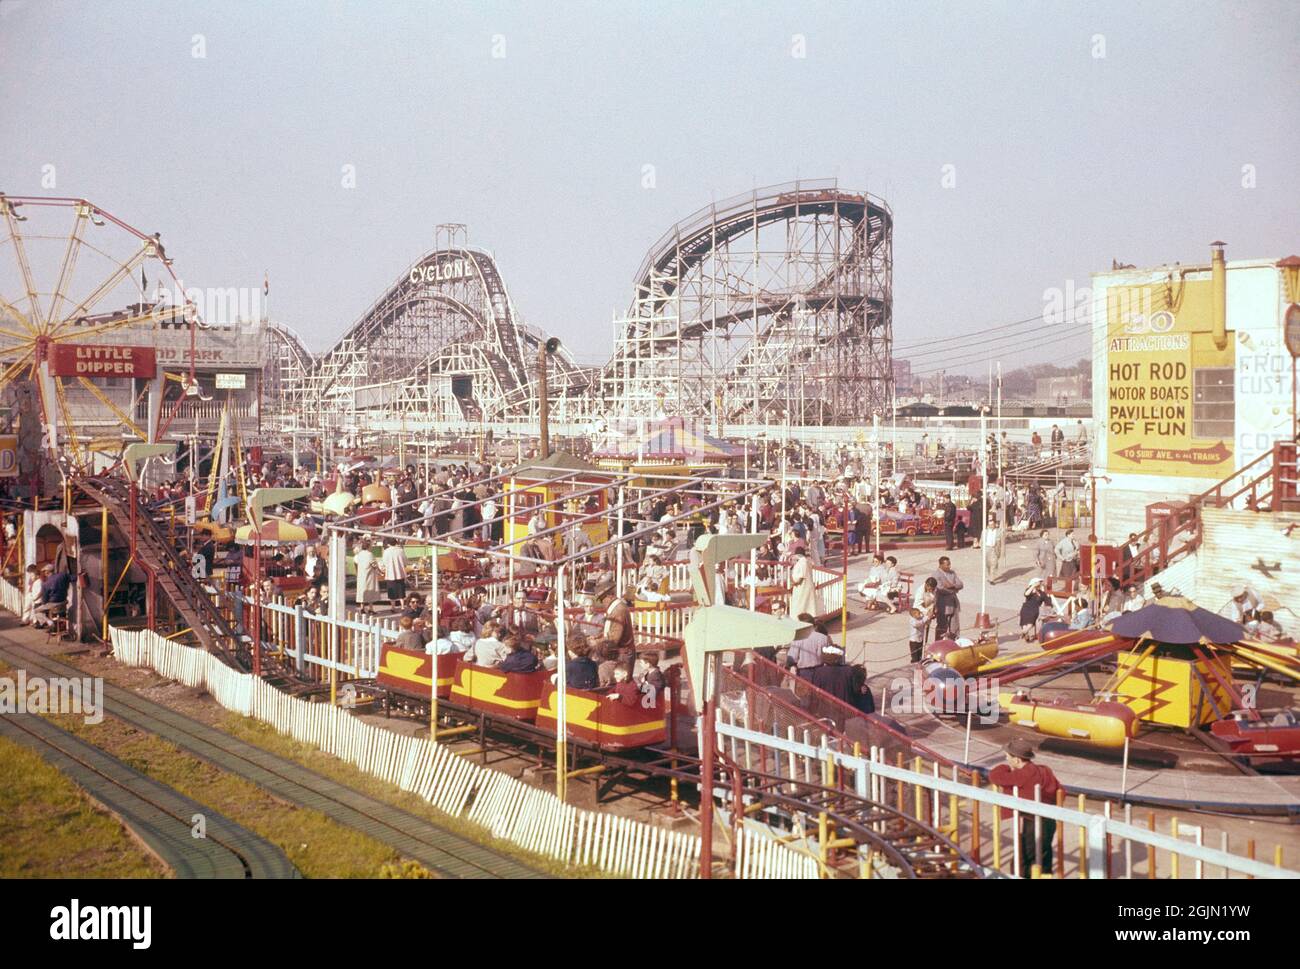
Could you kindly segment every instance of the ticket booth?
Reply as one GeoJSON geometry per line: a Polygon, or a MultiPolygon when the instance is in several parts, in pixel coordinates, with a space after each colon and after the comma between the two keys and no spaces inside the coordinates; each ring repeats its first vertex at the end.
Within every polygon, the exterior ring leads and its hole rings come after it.
{"type": "MultiPolygon", "coordinates": [[[[544,506],[543,515],[547,528],[553,528],[582,516],[600,515],[581,526],[595,546],[609,539],[608,523],[603,513],[608,506],[606,490],[613,478],[599,468],[571,455],[558,452],[545,459],[539,458],[513,470],[504,485],[505,523],[504,536],[508,543],[527,537],[529,526],[539,507],[544,506]]],[[[563,533],[556,532],[549,536],[554,540],[563,533]]]]}

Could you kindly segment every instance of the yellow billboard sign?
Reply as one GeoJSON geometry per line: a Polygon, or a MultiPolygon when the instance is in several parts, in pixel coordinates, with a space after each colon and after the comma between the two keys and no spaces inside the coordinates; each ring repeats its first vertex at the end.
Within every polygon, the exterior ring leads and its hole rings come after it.
{"type": "Polygon", "coordinates": [[[0,435],[0,478],[9,478],[18,476],[18,444],[16,435],[0,435]]]}
{"type": "Polygon", "coordinates": [[[1209,278],[1139,286],[1117,287],[1107,291],[1107,386],[1108,468],[1113,471],[1220,479],[1233,471],[1232,405],[1234,352],[1231,340],[1222,351],[1213,345],[1211,287],[1209,278]]]}

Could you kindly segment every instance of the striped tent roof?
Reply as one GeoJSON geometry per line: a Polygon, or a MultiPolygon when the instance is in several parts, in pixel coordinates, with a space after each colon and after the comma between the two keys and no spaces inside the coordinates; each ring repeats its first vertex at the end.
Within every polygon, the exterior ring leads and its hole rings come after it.
{"type": "Polygon", "coordinates": [[[617,448],[599,453],[597,457],[636,457],[641,460],[676,461],[691,463],[721,462],[744,456],[744,447],[717,438],[691,426],[680,416],[649,423],[645,435],[624,441],[617,448]]]}

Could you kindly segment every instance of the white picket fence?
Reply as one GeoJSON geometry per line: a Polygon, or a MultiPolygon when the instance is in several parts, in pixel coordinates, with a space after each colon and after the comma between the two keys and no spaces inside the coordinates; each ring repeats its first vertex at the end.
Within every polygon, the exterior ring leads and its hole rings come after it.
{"type": "Polygon", "coordinates": [[[800,851],[778,842],[774,838],[772,829],[746,817],[736,835],[736,877],[743,879],[817,879],[819,875],[819,863],[817,858],[805,851],[800,851]]]}
{"type": "Polygon", "coordinates": [[[450,816],[465,817],[489,830],[493,836],[567,865],[591,867],[613,875],[631,878],[696,878],[701,845],[698,835],[668,831],[633,819],[572,807],[549,792],[534,788],[498,771],[479,766],[426,738],[400,734],[360,719],[342,709],[289,696],[256,677],[231,669],[206,651],[174,643],[149,630],[126,630],[110,627],[115,658],[127,665],[148,667],[169,678],[206,691],[224,707],[268,724],[281,733],[336,756],[366,773],[419,796],[450,816]]]}
{"type": "Polygon", "coordinates": [[[0,580],[0,606],[19,617],[23,616],[23,594],[20,588],[5,580],[0,580]]]}

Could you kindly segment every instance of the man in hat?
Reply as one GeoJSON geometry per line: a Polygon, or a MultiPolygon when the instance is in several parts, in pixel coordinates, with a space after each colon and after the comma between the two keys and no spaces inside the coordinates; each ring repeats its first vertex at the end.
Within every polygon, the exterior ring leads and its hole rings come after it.
{"type": "Polygon", "coordinates": [[[633,646],[635,635],[632,619],[633,606],[635,590],[629,585],[610,607],[606,614],[603,638],[617,649],[633,646]]]}
{"type": "MultiPolygon", "coordinates": [[[[989,782],[1002,788],[1003,793],[1055,805],[1061,785],[1050,768],[1034,763],[1035,749],[1025,738],[1015,737],[1005,746],[1006,763],[992,768],[989,772],[989,782]]],[[[1037,864],[1042,875],[1052,874],[1053,857],[1052,851],[1056,825],[1055,821],[1046,817],[1039,819],[1027,812],[1020,812],[1021,876],[1027,878],[1033,877],[1033,868],[1037,864]],[[1041,845],[1036,837],[1036,826],[1041,834],[1041,845]]]]}
{"type": "Polygon", "coordinates": [[[54,617],[67,607],[69,587],[72,579],[71,573],[65,568],[55,573],[53,565],[46,563],[42,568],[41,592],[39,602],[34,609],[34,625],[39,626],[49,625],[54,617]]]}
{"type": "Polygon", "coordinates": [[[815,686],[849,706],[854,706],[856,688],[852,667],[844,665],[844,650],[830,641],[823,628],[818,628],[817,632],[822,633],[826,641],[821,650],[821,663],[807,671],[802,677],[815,686]]]}
{"type": "Polygon", "coordinates": [[[1235,622],[1244,624],[1247,620],[1247,614],[1258,611],[1262,605],[1262,601],[1257,593],[1247,585],[1237,584],[1231,588],[1231,597],[1224,614],[1230,619],[1235,622]]]}
{"type": "Polygon", "coordinates": [[[816,623],[810,614],[805,613],[798,616],[798,621],[810,626],[800,636],[792,641],[787,651],[785,665],[795,670],[795,674],[805,678],[809,672],[823,663],[824,649],[832,644],[823,627],[816,623]]]}

